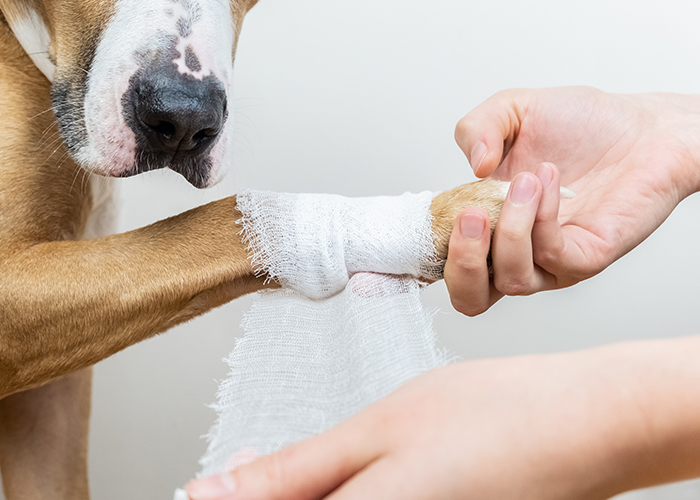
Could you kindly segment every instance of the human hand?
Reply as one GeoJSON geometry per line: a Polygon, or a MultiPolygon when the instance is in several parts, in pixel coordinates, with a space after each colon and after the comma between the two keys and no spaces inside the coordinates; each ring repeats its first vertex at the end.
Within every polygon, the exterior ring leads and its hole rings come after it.
{"type": "Polygon", "coordinates": [[[538,291],[567,287],[596,274],[640,243],[660,225],[683,198],[700,189],[699,147],[700,127],[700,102],[696,97],[668,94],[613,95],[590,88],[573,87],[541,90],[511,90],[498,93],[477,107],[458,123],[455,136],[479,177],[490,175],[513,183],[494,234],[492,246],[493,277],[490,281],[486,261],[489,237],[484,212],[467,208],[458,218],[451,238],[445,278],[455,309],[469,315],[480,314],[504,295],[527,295],[538,291]],[[577,193],[573,199],[559,201],[559,183],[577,193]]]}
{"type": "Polygon", "coordinates": [[[423,375],[331,430],[225,474],[187,484],[191,500],[217,499],[222,500],[395,500],[481,499],[586,500],[604,499],[626,490],[691,477],[700,473],[700,440],[697,351],[700,338],[626,344],[573,353],[468,362],[452,365],[423,375]]]}

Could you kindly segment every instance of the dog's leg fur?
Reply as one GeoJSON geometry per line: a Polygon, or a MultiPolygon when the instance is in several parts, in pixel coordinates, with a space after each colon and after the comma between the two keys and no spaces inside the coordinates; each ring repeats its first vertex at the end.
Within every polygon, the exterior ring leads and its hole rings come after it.
{"type": "Polygon", "coordinates": [[[0,467],[2,471],[5,496],[9,500],[81,500],[89,498],[87,468],[87,453],[92,369],[88,368],[62,378],[44,386],[10,396],[0,401],[0,467]]]}

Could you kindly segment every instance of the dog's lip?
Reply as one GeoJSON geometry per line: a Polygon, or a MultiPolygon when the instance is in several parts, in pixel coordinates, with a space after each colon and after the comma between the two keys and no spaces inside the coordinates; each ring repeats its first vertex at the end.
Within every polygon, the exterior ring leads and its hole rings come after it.
{"type": "MultiPolygon", "coordinates": [[[[185,178],[189,184],[198,189],[202,189],[206,188],[210,186],[210,182],[208,178],[198,178],[196,177],[192,178],[176,170],[169,169],[185,178]]],[[[146,172],[160,169],[143,170],[139,170],[131,169],[131,170],[123,172],[119,175],[115,177],[120,178],[128,178],[136,176],[146,172]]]]}
{"type": "Polygon", "coordinates": [[[206,188],[213,183],[211,158],[209,155],[201,156],[201,155],[196,158],[183,154],[173,156],[156,152],[149,152],[136,155],[141,160],[130,168],[123,170],[113,176],[117,177],[126,178],[131,177],[154,170],[169,169],[181,175],[193,186],[199,189],[206,188]]]}

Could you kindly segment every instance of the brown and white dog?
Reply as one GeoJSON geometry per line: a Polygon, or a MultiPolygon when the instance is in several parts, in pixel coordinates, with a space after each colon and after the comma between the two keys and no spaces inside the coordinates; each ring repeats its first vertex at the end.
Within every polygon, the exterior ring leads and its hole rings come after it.
{"type": "MultiPolygon", "coordinates": [[[[91,364],[242,295],[263,288],[264,278],[254,276],[239,236],[235,198],[224,199],[135,231],[112,235],[114,177],[125,177],[156,168],[170,167],[199,189],[217,183],[230,162],[232,61],[243,18],[257,0],[0,0],[0,466],[7,499],[88,499],[86,461],[91,379],[91,364]]],[[[455,216],[463,205],[480,205],[497,218],[502,189],[484,182],[440,194],[432,205],[437,248],[444,257],[455,216]]]]}

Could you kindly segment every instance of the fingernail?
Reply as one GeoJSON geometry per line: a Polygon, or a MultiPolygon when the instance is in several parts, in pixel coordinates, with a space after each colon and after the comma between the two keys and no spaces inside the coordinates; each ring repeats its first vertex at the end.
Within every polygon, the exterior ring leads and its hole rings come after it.
{"type": "Polygon", "coordinates": [[[185,490],[183,489],[177,488],[174,495],[174,500],[191,500],[189,496],[185,490]]]}
{"type": "Polygon", "coordinates": [[[553,177],[553,171],[551,165],[544,162],[538,169],[536,174],[542,184],[543,188],[547,188],[552,181],[553,177]]]}
{"type": "Polygon", "coordinates": [[[488,152],[487,145],[483,141],[479,141],[473,148],[471,152],[471,163],[474,173],[477,174],[488,152]]]}
{"type": "Polygon", "coordinates": [[[184,487],[192,500],[198,500],[213,499],[223,497],[235,493],[235,483],[233,477],[229,474],[225,473],[223,474],[208,477],[198,480],[193,480],[184,487]]]}
{"type": "Polygon", "coordinates": [[[480,239],[484,230],[484,219],[476,214],[465,214],[460,221],[460,232],[462,237],[470,239],[480,239]]]}
{"type": "Polygon", "coordinates": [[[514,182],[511,193],[511,199],[514,203],[523,204],[528,203],[534,196],[536,189],[536,181],[529,175],[521,175],[516,178],[515,184],[514,182]]]}

